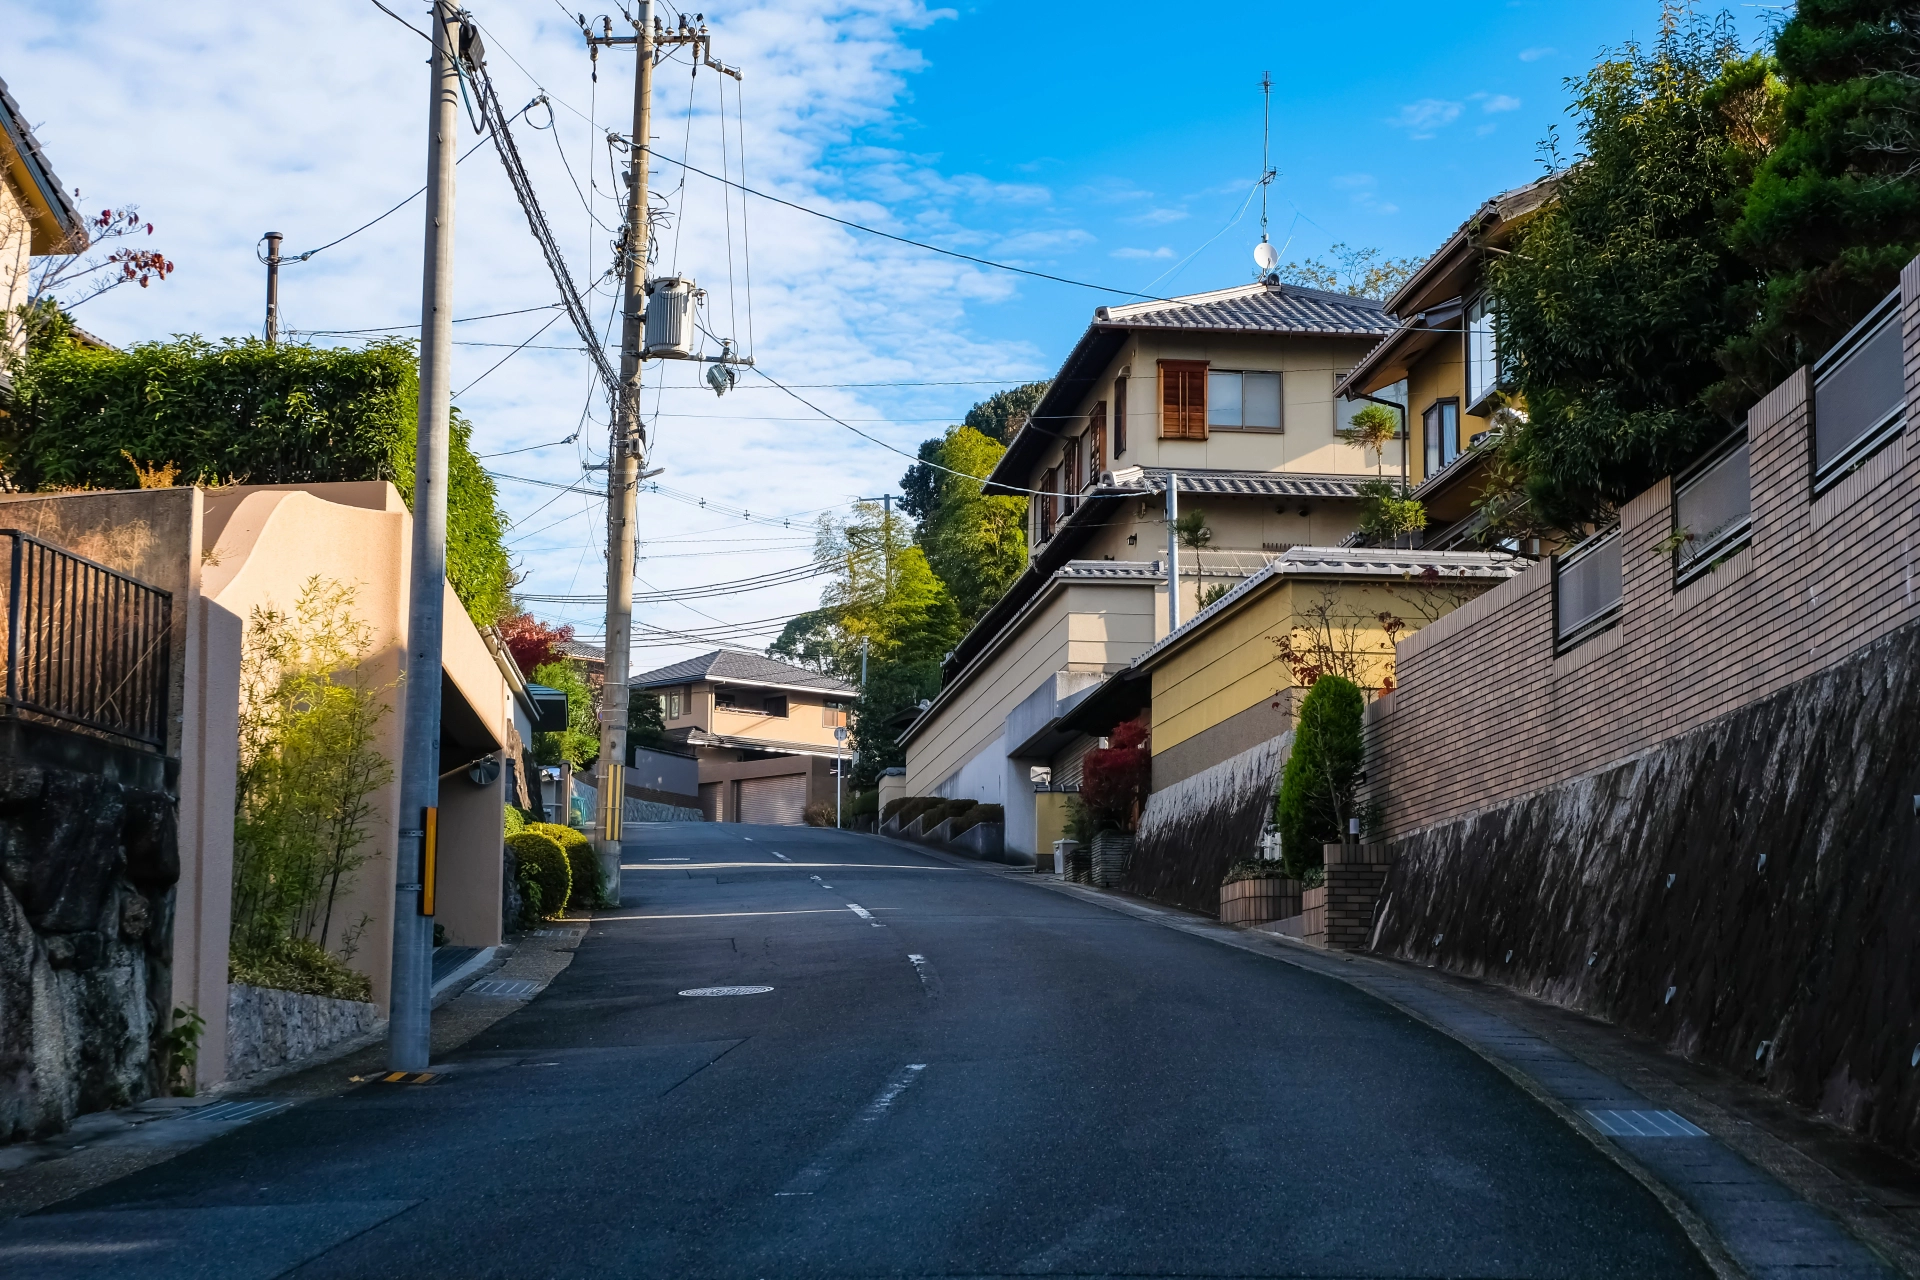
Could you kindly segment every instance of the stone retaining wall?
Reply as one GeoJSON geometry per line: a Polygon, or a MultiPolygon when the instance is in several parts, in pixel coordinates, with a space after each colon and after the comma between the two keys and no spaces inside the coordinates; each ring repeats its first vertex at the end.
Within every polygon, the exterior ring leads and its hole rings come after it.
{"type": "Polygon", "coordinates": [[[370,1003],[337,999],[239,984],[229,986],[227,1078],[235,1081],[262,1071],[300,1062],[344,1042],[375,1032],[385,1025],[377,1006],[370,1003]]]}

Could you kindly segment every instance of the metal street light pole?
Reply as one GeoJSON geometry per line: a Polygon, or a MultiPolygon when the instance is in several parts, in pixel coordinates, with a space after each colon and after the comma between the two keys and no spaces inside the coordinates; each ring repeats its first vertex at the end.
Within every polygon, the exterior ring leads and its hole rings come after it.
{"type": "Polygon", "coordinates": [[[429,886],[434,872],[431,836],[437,815],[449,439],[453,230],[461,20],[449,0],[435,0],[432,16],[433,40],[417,437],[414,483],[404,716],[389,1033],[390,1069],[417,1073],[430,1065],[431,926],[429,886]]]}

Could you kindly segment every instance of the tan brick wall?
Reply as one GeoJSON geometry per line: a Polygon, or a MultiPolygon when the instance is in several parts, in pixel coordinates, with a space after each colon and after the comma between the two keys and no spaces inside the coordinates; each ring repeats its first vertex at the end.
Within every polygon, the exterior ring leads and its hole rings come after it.
{"type": "Polygon", "coordinates": [[[1623,608],[1619,625],[1560,657],[1553,654],[1551,566],[1544,563],[1410,636],[1397,647],[1398,688],[1368,712],[1368,801],[1381,805],[1376,839],[1393,839],[1568,779],[1598,771],[1829,667],[1872,641],[1920,618],[1916,597],[1916,538],[1920,529],[1920,446],[1913,423],[1920,411],[1920,269],[1919,260],[1902,274],[1909,422],[1907,432],[1818,499],[1811,493],[1809,370],[1798,372],[1751,410],[1752,545],[1704,577],[1675,590],[1670,559],[1658,546],[1671,530],[1669,481],[1662,480],[1623,508],[1623,608]]]}

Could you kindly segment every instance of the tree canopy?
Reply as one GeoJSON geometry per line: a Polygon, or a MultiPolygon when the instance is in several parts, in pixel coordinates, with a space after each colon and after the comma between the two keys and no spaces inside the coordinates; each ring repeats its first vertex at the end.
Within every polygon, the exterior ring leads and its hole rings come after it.
{"type": "Polygon", "coordinates": [[[1027,556],[1026,531],[1027,503],[1019,497],[985,495],[981,483],[1005,452],[1003,445],[969,426],[950,427],[934,455],[946,470],[937,472],[937,500],[917,530],[917,539],[934,574],[946,584],[960,613],[969,624],[983,614],[1025,568],[1027,556]]]}

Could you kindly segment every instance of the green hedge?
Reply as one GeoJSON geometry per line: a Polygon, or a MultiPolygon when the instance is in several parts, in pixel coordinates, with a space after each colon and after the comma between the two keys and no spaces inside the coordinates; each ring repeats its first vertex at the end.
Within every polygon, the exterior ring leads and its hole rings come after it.
{"type": "Polygon", "coordinates": [[[955,836],[976,825],[985,824],[1004,824],[1004,806],[996,804],[975,804],[970,808],[956,816],[950,829],[950,835],[955,836]]]}
{"type": "Polygon", "coordinates": [[[942,797],[909,797],[897,811],[899,826],[903,828],[909,826],[926,811],[944,805],[945,801],[942,797]]]}
{"type": "Polygon", "coordinates": [[[549,836],[561,847],[569,864],[572,887],[568,905],[590,907],[596,902],[599,875],[597,858],[589,838],[577,829],[559,824],[545,823],[528,823],[524,829],[549,836]]]}
{"type": "Polygon", "coordinates": [[[557,840],[543,831],[525,830],[508,838],[506,844],[519,861],[521,868],[538,888],[540,903],[529,914],[544,917],[559,915],[569,900],[572,878],[568,857],[557,840]]]}
{"type": "Polygon", "coordinates": [[[280,939],[265,947],[252,949],[236,948],[229,953],[229,982],[339,999],[371,1001],[371,979],[348,968],[345,963],[311,940],[295,937],[280,939]]]}
{"type": "MultiPolygon", "coordinates": [[[[411,505],[418,408],[418,362],[411,342],[383,340],[358,349],[182,337],[115,350],[84,347],[58,336],[36,347],[16,380],[16,405],[0,422],[0,460],[18,488],[30,491],[82,488],[125,489],[138,482],[128,454],[142,464],[176,465],[179,482],[272,484],[391,480],[411,505]]],[[[470,426],[456,412],[450,433],[447,577],[477,625],[491,624],[508,612],[511,577],[495,487],[470,448],[470,426]]]]}

